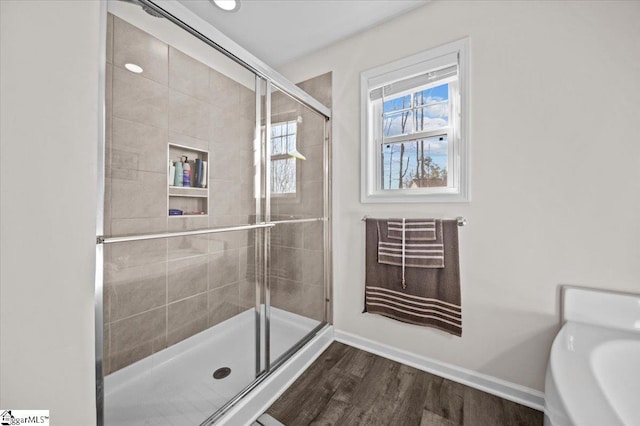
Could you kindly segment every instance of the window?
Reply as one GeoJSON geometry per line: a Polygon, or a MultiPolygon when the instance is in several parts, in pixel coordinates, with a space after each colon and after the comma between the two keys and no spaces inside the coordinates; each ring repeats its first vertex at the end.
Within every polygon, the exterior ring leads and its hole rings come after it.
{"type": "Polygon", "coordinates": [[[275,123],[271,125],[271,193],[274,195],[295,195],[296,191],[296,158],[289,154],[296,152],[296,141],[297,123],[295,120],[281,123],[275,123]]]}
{"type": "Polygon", "coordinates": [[[362,106],[362,202],[457,202],[469,200],[467,142],[467,62],[468,40],[461,40],[361,73],[362,106]]]}

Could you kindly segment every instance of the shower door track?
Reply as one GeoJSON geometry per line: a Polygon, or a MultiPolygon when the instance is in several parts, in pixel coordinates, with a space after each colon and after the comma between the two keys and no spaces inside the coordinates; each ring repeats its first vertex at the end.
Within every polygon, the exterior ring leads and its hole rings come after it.
{"type": "Polygon", "coordinates": [[[169,238],[178,237],[210,234],[228,232],[266,228],[271,228],[275,226],[275,223],[259,223],[252,225],[243,225],[228,227],[203,229],[199,230],[174,232],[151,234],[145,234],[126,236],[119,236],[111,237],[97,236],[97,244],[109,244],[126,242],[146,240],[169,238]]]}

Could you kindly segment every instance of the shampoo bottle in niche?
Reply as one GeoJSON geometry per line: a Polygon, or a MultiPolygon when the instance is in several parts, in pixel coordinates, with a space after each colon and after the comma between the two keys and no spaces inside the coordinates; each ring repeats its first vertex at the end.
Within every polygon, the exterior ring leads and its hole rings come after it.
{"type": "Polygon", "coordinates": [[[175,165],[173,161],[169,159],[168,183],[169,187],[170,186],[174,185],[175,181],[175,165]]]}
{"type": "Polygon", "coordinates": [[[181,161],[176,161],[175,166],[175,175],[174,186],[183,186],[183,166],[181,161]]]}
{"type": "Polygon", "coordinates": [[[184,155],[183,174],[183,186],[188,187],[192,186],[191,185],[191,168],[188,162],[188,158],[184,155]]]}

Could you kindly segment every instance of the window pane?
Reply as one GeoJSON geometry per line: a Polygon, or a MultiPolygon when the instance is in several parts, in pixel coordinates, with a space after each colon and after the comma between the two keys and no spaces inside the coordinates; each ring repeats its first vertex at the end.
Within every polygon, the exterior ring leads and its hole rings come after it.
{"type": "Polygon", "coordinates": [[[411,95],[406,95],[399,97],[390,99],[385,101],[383,105],[383,112],[386,113],[404,109],[411,107],[411,95]]]}
{"type": "Polygon", "coordinates": [[[386,137],[406,134],[412,131],[413,127],[413,111],[410,110],[398,113],[394,113],[387,115],[385,113],[383,124],[383,136],[386,137]]]}
{"type": "Polygon", "coordinates": [[[449,97],[449,84],[444,84],[439,86],[434,87],[417,92],[414,97],[415,106],[419,106],[426,105],[443,101],[448,101],[449,97]]]}
{"type": "Polygon", "coordinates": [[[282,125],[277,124],[273,124],[271,128],[271,135],[272,137],[276,137],[281,136],[282,132],[282,125]]]}
{"type": "Polygon", "coordinates": [[[412,189],[428,187],[447,187],[448,141],[446,136],[442,136],[412,141],[390,144],[384,144],[382,148],[382,188],[386,190],[393,189],[412,189]]]}
{"type": "Polygon", "coordinates": [[[296,192],[296,158],[286,158],[284,159],[271,160],[271,192],[275,194],[287,194],[296,192]]]}
{"type": "Polygon", "coordinates": [[[291,135],[296,133],[296,122],[292,121],[287,124],[287,134],[291,135]]]}
{"type": "Polygon", "coordinates": [[[296,136],[294,133],[293,135],[287,136],[287,153],[290,152],[296,148],[296,136]]]}
{"type": "Polygon", "coordinates": [[[272,138],[272,148],[271,153],[272,155],[276,155],[286,153],[285,148],[287,147],[283,147],[283,138],[281,137],[274,137],[276,138],[272,138]]]}
{"type": "Polygon", "coordinates": [[[416,131],[424,131],[433,130],[449,126],[449,103],[436,103],[438,104],[433,104],[426,107],[416,109],[415,114],[415,119],[416,131]]]}

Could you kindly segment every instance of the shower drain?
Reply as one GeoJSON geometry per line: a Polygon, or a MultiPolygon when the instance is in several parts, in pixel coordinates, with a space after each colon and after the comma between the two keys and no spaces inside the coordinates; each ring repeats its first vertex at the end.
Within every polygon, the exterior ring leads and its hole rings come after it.
{"type": "Polygon", "coordinates": [[[213,378],[216,379],[221,379],[225,378],[231,373],[231,369],[227,367],[223,367],[218,369],[213,373],[213,378]]]}

